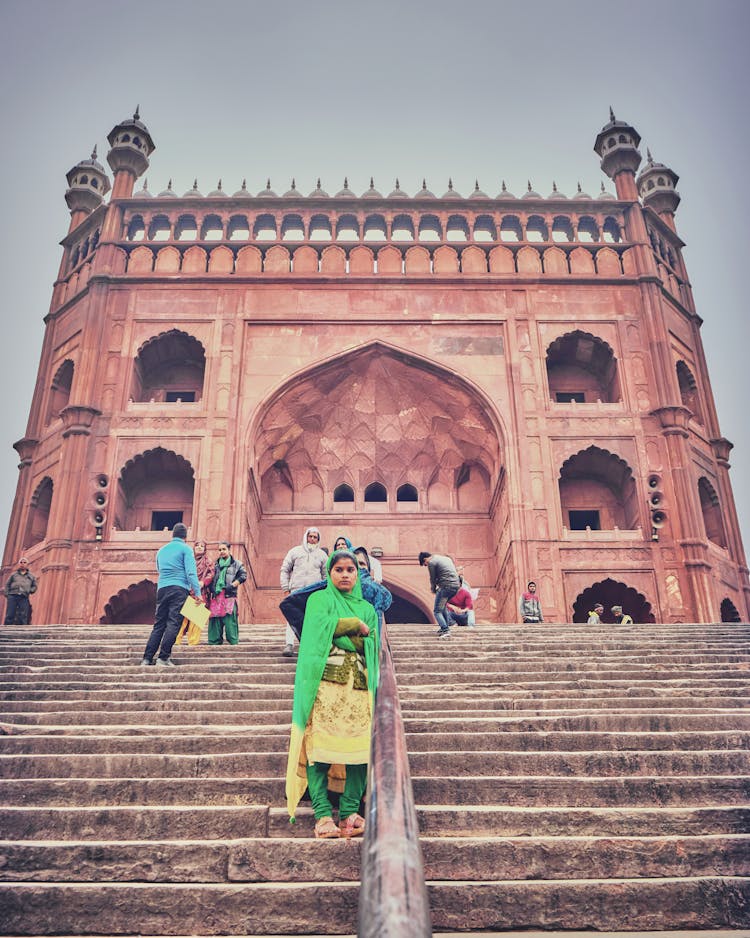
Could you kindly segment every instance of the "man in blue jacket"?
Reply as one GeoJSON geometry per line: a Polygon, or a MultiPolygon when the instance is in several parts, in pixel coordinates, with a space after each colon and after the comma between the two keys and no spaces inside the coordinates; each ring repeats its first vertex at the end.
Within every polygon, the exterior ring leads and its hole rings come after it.
{"type": "Polygon", "coordinates": [[[187,528],[182,522],[174,526],[172,540],[157,551],[156,562],[158,573],[156,614],[154,626],[145,649],[141,666],[176,666],[177,662],[170,657],[182,620],[180,611],[188,595],[198,599],[201,595],[194,553],[186,544],[187,528]]]}

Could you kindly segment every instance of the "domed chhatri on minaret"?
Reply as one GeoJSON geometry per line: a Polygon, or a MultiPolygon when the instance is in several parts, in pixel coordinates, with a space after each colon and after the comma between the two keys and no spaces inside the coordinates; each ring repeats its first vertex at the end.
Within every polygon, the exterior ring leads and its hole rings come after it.
{"type": "Polygon", "coordinates": [[[83,218],[95,210],[103,201],[105,195],[109,192],[111,187],[109,179],[104,168],[97,160],[97,150],[95,146],[89,159],[80,160],[66,175],[69,188],[65,194],[65,199],[71,213],[71,230],[77,226],[83,218]]]}
{"type": "Polygon", "coordinates": [[[641,138],[635,128],[625,122],[616,119],[612,108],[610,108],[610,120],[597,135],[593,148],[601,160],[601,167],[604,173],[615,182],[618,199],[634,201],[638,197],[635,182],[635,174],[643,158],[638,148],[641,138]]]}
{"type": "Polygon", "coordinates": [[[647,149],[647,164],[636,179],[639,194],[644,205],[652,209],[660,215],[667,224],[674,229],[674,214],[681,200],[676,188],[679,177],[673,170],[663,164],[654,161],[649,149],[647,149]]]}
{"type": "Polygon", "coordinates": [[[117,124],[110,132],[107,138],[111,148],[107,155],[107,160],[115,175],[112,198],[129,198],[132,194],[135,181],[145,172],[149,165],[149,156],[156,149],[148,128],[140,121],[139,108],[137,107],[133,116],[117,124]]]}

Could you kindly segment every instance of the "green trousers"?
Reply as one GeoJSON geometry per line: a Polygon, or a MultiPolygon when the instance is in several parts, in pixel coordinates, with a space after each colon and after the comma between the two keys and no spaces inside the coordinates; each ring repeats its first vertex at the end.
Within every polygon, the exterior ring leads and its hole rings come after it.
{"type": "MultiPolygon", "coordinates": [[[[346,765],[346,777],[344,790],[340,797],[339,806],[339,819],[344,820],[352,814],[357,813],[367,785],[367,765],[362,763],[357,765],[346,765]]],[[[330,765],[322,763],[307,764],[307,773],[308,787],[316,820],[333,815],[333,810],[328,794],[327,775],[330,765]]]]}
{"type": "Polygon", "coordinates": [[[232,613],[222,617],[213,617],[209,619],[208,630],[208,644],[222,644],[225,636],[227,643],[234,645],[239,644],[239,634],[237,610],[236,604],[232,613]]]}

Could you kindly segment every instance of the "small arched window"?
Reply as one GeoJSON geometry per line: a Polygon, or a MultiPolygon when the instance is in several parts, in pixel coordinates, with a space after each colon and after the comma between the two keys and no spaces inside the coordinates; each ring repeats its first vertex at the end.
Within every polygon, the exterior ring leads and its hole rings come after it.
{"type": "Polygon", "coordinates": [[[384,485],[378,482],[372,482],[366,488],[364,494],[364,499],[365,503],[372,502],[378,502],[380,503],[387,502],[387,491],[384,485]]]}
{"type": "Polygon", "coordinates": [[[333,499],[334,503],[350,503],[354,501],[354,493],[352,487],[346,483],[342,483],[335,488],[333,495],[333,499]]]}
{"type": "Polygon", "coordinates": [[[396,498],[397,502],[418,502],[418,493],[416,487],[408,482],[398,487],[396,498]]]}

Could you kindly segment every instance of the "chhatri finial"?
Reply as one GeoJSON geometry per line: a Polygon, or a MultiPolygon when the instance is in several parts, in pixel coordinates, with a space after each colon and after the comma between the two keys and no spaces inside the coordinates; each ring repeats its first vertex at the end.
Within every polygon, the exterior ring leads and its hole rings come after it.
{"type": "Polygon", "coordinates": [[[222,181],[221,177],[218,181],[217,189],[218,191],[222,191],[222,181]]]}
{"type": "Polygon", "coordinates": [[[171,177],[168,182],[167,190],[171,192],[172,190],[173,182],[171,177]]]}
{"type": "Polygon", "coordinates": [[[425,191],[427,190],[426,181],[426,180],[427,179],[423,178],[422,186],[422,190],[425,191]]]}
{"type": "Polygon", "coordinates": [[[371,175],[370,182],[370,190],[374,190],[374,179],[371,175]]]}
{"type": "Polygon", "coordinates": [[[247,189],[246,178],[243,178],[241,188],[242,191],[247,191],[247,189]]]}
{"type": "Polygon", "coordinates": [[[139,103],[136,107],[133,117],[133,119],[137,121],[138,120],[140,119],[139,108],[139,103]]]}
{"type": "Polygon", "coordinates": [[[193,189],[194,193],[198,191],[198,185],[197,176],[194,180],[193,189]]]}
{"type": "Polygon", "coordinates": [[[653,158],[651,153],[650,148],[647,147],[647,161],[649,165],[653,165],[653,158]]]}
{"type": "Polygon", "coordinates": [[[582,192],[582,187],[580,181],[580,179],[577,184],[577,190],[578,194],[581,194],[582,192]]]}
{"type": "Polygon", "coordinates": [[[395,188],[398,192],[400,189],[400,184],[398,176],[395,181],[395,188]]]}
{"type": "Polygon", "coordinates": [[[610,122],[615,122],[616,118],[612,107],[610,106],[609,108],[610,122]]]}
{"type": "Polygon", "coordinates": [[[317,179],[316,190],[321,191],[322,188],[321,184],[321,180],[319,176],[317,179]]]}
{"type": "Polygon", "coordinates": [[[475,179],[475,192],[479,192],[479,186],[478,179],[475,179]]]}
{"type": "Polygon", "coordinates": [[[291,190],[296,190],[296,182],[294,176],[291,181],[291,190]]]}
{"type": "Polygon", "coordinates": [[[91,160],[96,160],[97,158],[97,145],[95,144],[92,151],[91,156],[91,160]]]}
{"type": "Polygon", "coordinates": [[[448,188],[449,191],[453,191],[453,188],[452,177],[449,177],[448,188]]]}
{"type": "Polygon", "coordinates": [[[145,192],[149,191],[148,190],[148,181],[147,176],[144,180],[142,190],[145,192]]]}
{"type": "Polygon", "coordinates": [[[271,185],[270,176],[269,178],[268,176],[267,181],[266,189],[269,191],[271,190],[271,185]]]}
{"type": "Polygon", "coordinates": [[[507,191],[506,183],[504,179],[502,180],[501,191],[504,193],[508,192],[507,191]]]}
{"type": "Polygon", "coordinates": [[[527,190],[530,194],[532,191],[532,186],[530,180],[527,180],[527,190]]]}
{"type": "Polygon", "coordinates": [[[558,190],[556,185],[556,181],[553,180],[553,193],[556,194],[557,194],[558,190]]]}
{"type": "Polygon", "coordinates": [[[348,178],[349,177],[345,176],[344,181],[344,189],[348,189],[348,178]]]}
{"type": "Polygon", "coordinates": [[[605,187],[603,181],[601,183],[601,193],[605,193],[606,192],[605,187]]]}

